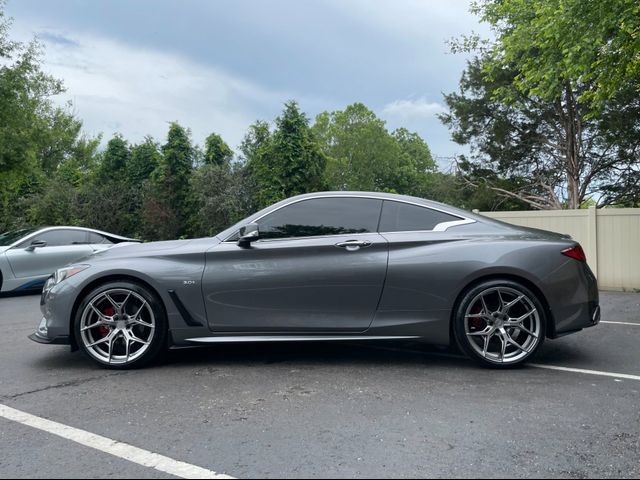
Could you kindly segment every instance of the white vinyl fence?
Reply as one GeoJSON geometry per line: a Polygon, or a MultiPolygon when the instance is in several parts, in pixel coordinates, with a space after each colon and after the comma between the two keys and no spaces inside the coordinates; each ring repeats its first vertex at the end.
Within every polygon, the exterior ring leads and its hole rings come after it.
{"type": "Polygon", "coordinates": [[[610,290],[640,291],[640,208],[610,209],[596,209],[592,207],[588,209],[572,210],[542,211],[483,212],[483,215],[513,224],[542,229],[570,235],[583,246],[590,266],[596,276],[601,289],[610,290]]]}

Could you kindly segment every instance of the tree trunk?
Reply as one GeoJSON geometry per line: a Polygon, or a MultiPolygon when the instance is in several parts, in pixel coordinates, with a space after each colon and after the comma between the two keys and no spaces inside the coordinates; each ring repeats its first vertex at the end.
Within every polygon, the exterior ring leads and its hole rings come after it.
{"type": "Polygon", "coordinates": [[[575,98],[574,93],[568,81],[565,85],[565,95],[566,111],[564,115],[565,139],[565,156],[566,160],[565,169],[567,180],[567,206],[570,210],[579,208],[581,203],[580,192],[580,151],[579,147],[580,141],[580,121],[575,98]]]}

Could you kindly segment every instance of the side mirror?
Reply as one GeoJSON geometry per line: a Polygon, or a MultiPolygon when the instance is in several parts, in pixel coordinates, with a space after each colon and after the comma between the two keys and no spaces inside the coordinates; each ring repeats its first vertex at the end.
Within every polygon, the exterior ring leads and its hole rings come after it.
{"type": "Polygon", "coordinates": [[[243,248],[247,248],[250,247],[251,243],[259,239],[260,238],[259,231],[259,227],[257,223],[252,223],[242,227],[239,232],[240,236],[237,245],[243,248]]]}
{"type": "Polygon", "coordinates": [[[47,242],[43,240],[34,240],[25,250],[30,252],[35,250],[37,248],[47,247],[47,242]]]}

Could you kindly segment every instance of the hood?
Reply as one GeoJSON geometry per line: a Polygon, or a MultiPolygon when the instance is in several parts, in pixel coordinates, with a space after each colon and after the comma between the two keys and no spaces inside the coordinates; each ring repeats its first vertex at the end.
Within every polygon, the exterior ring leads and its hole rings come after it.
{"type": "Polygon", "coordinates": [[[139,256],[156,255],[165,253],[170,254],[186,248],[197,240],[174,240],[172,241],[164,241],[144,243],[122,243],[116,244],[109,248],[95,253],[90,258],[98,260],[105,260],[111,258],[132,257],[139,256]]]}
{"type": "Polygon", "coordinates": [[[2,254],[11,248],[8,246],[0,246],[0,254],[2,254]]]}
{"type": "Polygon", "coordinates": [[[203,254],[212,247],[221,242],[216,237],[207,237],[198,239],[165,241],[142,243],[127,243],[117,244],[105,250],[97,252],[92,255],[87,259],[90,261],[108,261],[112,259],[151,257],[171,256],[175,255],[199,253],[203,254]]]}

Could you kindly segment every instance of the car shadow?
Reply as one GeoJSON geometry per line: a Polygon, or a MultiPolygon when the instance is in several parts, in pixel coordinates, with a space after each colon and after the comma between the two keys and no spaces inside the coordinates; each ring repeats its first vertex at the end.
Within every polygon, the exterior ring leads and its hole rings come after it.
{"type": "MultiPolygon", "coordinates": [[[[315,366],[339,366],[422,365],[428,364],[439,365],[457,365],[472,368],[476,367],[469,361],[450,349],[440,349],[420,344],[413,344],[389,342],[313,342],[295,343],[291,342],[261,343],[246,342],[170,350],[162,358],[143,369],[166,368],[201,367],[216,366],[252,367],[277,364],[315,366]]],[[[54,370],[80,371],[93,370],[107,373],[111,370],[102,368],[81,352],[70,353],[67,346],[52,346],[32,360],[31,365],[39,369],[54,370]]]]}
{"type": "Polygon", "coordinates": [[[42,289],[38,290],[29,290],[17,292],[4,292],[0,293],[0,299],[5,298],[23,297],[28,296],[40,296],[42,293],[42,289]]]}
{"type": "Polygon", "coordinates": [[[548,341],[542,346],[540,350],[534,358],[533,362],[557,365],[568,362],[575,363],[580,363],[589,364],[594,358],[595,352],[591,349],[576,343],[565,341],[561,338],[553,341],[548,341]]]}
{"type": "Polygon", "coordinates": [[[248,343],[222,344],[191,349],[182,349],[169,351],[162,363],[165,365],[177,367],[191,365],[221,364],[239,366],[271,365],[276,364],[315,366],[359,365],[420,364],[430,363],[437,364],[462,364],[471,365],[468,360],[449,349],[440,349],[419,344],[400,344],[392,342],[315,342],[293,343],[284,342],[270,343],[248,343]]]}
{"type": "MultiPolygon", "coordinates": [[[[415,342],[313,342],[295,343],[291,342],[261,343],[245,342],[171,350],[160,359],[141,370],[167,368],[172,369],[219,367],[241,367],[254,368],[262,366],[279,365],[294,368],[298,367],[311,368],[347,366],[351,367],[378,367],[427,366],[486,371],[453,348],[439,348],[415,342]]],[[[69,353],[68,347],[57,347],[33,360],[33,367],[50,370],[93,371],[108,373],[113,371],[101,368],[81,352],[69,353]]],[[[576,350],[575,345],[556,343],[544,346],[531,362],[560,365],[567,362],[587,362],[591,358],[586,351],[576,350]]]]}

